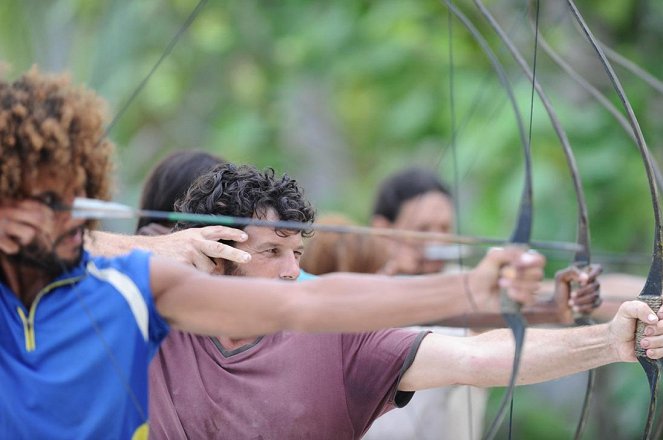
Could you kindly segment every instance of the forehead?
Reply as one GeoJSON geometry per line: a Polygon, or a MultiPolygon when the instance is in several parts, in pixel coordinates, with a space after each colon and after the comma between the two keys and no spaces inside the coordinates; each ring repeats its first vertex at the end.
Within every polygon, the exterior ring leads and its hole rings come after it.
{"type": "Polygon", "coordinates": [[[269,244],[285,246],[296,248],[301,246],[303,242],[302,236],[300,232],[292,232],[288,231],[286,236],[282,231],[277,231],[271,228],[265,227],[247,226],[244,231],[248,234],[248,239],[244,242],[247,246],[256,247],[269,244]]]}
{"type": "Polygon", "coordinates": [[[395,222],[401,227],[414,229],[420,225],[426,225],[442,223],[449,224],[453,221],[454,209],[450,198],[444,194],[438,191],[431,191],[411,199],[402,204],[395,222]]]}
{"type": "MultiPolygon", "coordinates": [[[[276,244],[294,247],[298,247],[302,245],[303,242],[301,232],[297,231],[289,231],[277,230],[268,227],[248,226],[244,229],[248,236],[248,240],[244,243],[254,247],[266,244],[276,244]]],[[[265,216],[261,217],[262,220],[275,221],[280,220],[279,216],[273,209],[269,209],[265,216]]]]}

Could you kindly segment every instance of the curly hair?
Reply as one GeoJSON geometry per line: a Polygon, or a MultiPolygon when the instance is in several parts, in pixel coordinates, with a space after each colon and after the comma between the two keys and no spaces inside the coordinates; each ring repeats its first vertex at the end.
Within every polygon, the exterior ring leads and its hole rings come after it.
{"type": "Polygon", "coordinates": [[[42,74],[34,67],[13,83],[0,80],[0,199],[19,199],[27,197],[31,182],[36,181],[45,169],[57,178],[71,183],[74,187],[84,189],[87,197],[108,199],[110,195],[113,144],[104,137],[104,103],[92,91],[71,85],[68,77],[42,74]]]}
{"type": "MultiPolygon", "coordinates": [[[[175,207],[178,212],[223,215],[264,219],[272,208],[281,220],[313,223],[315,215],[314,210],[296,181],[285,174],[278,178],[271,167],[261,171],[252,166],[245,165],[241,166],[226,163],[199,177],[188,190],[184,197],[176,202],[175,207]]],[[[188,223],[178,223],[174,228],[178,230],[203,225],[188,223]]],[[[312,230],[303,230],[302,236],[307,237],[312,234],[312,230]]],[[[281,234],[289,235],[288,231],[276,231],[281,234]]]]}

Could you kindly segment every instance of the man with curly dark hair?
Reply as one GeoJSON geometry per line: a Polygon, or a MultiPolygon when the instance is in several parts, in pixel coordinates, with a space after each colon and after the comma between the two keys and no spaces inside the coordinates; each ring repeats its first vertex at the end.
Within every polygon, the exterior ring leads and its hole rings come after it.
{"type": "MultiPolygon", "coordinates": [[[[412,364],[426,332],[392,329],[366,333],[346,333],[308,334],[289,331],[253,338],[205,337],[172,330],[150,367],[150,396],[151,436],[158,439],[177,437],[197,439],[214,438],[358,438],[377,416],[389,409],[407,404],[414,393],[398,390],[400,377],[412,364]]],[[[180,212],[257,218],[261,220],[313,222],[314,212],[296,181],[287,175],[277,176],[271,168],[261,171],[254,167],[224,164],[196,180],[183,198],[175,204],[180,212]]],[[[219,259],[216,274],[259,277],[295,281],[300,273],[299,263],[303,252],[302,238],[311,235],[311,231],[282,230],[247,225],[248,240],[235,246],[253,255],[251,261],[240,265],[219,259]]],[[[198,227],[196,223],[177,223],[176,229],[198,227]]]]}
{"type": "MultiPolygon", "coordinates": [[[[168,259],[137,251],[118,258],[96,258],[83,249],[83,233],[89,226],[68,211],[76,196],[103,198],[109,197],[112,144],[104,136],[102,104],[92,92],[69,85],[67,78],[42,75],[35,68],[14,82],[0,81],[0,390],[0,431],[6,438],[143,438],[147,433],[147,366],[158,346],[171,327],[194,333],[242,338],[289,329],[303,331],[362,331],[442,318],[471,311],[469,302],[458,302],[451,292],[461,290],[463,279],[442,276],[416,280],[340,275],[290,285],[276,281],[208,275],[168,259]]],[[[509,290],[515,299],[526,302],[540,279],[543,258],[512,249],[493,253],[471,279],[486,302],[497,308],[495,296],[501,266],[510,264],[518,270],[509,290]]],[[[229,230],[224,238],[242,243],[246,238],[242,231],[229,230]]]]}
{"type": "MultiPolygon", "coordinates": [[[[296,181],[286,174],[276,177],[274,169],[268,168],[261,172],[254,167],[246,165],[223,164],[198,178],[187,191],[184,197],[175,203],[175,209],[180,212],[207,214],[214,214],[274,221],[291,221],[303,223],[314,223],[315,212],[310,203],[304,196],[303,191],[296,181]]],[[[276,229],[274,234],[285,237],[296,235],[299,239],[308,237],[312,234],[312,230],[293,231],[276,229]]],[[[224,274],[229,275],[241,274],[240,266],[231,261],[218,260],[224,265],[224,274]]],[[[201,224],[178,222],[173,230],[181,230],[205,225],[201,224]]],[[[246,247],[248,243],[244,243],[240,248],[246,247]]]]}

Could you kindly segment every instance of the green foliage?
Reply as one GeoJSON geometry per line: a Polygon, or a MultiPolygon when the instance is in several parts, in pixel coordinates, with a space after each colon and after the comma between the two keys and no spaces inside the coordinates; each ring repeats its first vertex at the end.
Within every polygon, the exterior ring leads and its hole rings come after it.
{"type": "MultiPolygon", "coordinates": [[[[460,215],[463,233],[507,238],[513,226],[522,185],[523,161],[514,114],[484,54],[459,22],[453,19],[450,46],[448,12],[438,0],[403,1],[399,0],[314,2],[303,0],[216,0],[209,3],[111,133],[119,148],[118,200],[135,203],[144,174],[161,157],[176,148],[205,148],[235,162],[273,167],[300,178],[320,211],[339,210],[368,221],[372,196],[379,181],[402,166],[415,163],[436,167],[444,178],[460,188],[460,215]],[[459,166],[454,172],[454,153],[459,166]]],[[[36,63],[46,70],[70,70],[75,80],[91,85],[107,99],[113,116],[149,71],[196,2],[181,0],[153,1],[7,0],[0,2],[0,59],[12,65],[11,78],[36,63]]],[[[552,100],[573,145],[586,192],[595,254],[600,257],[601,251],[650,253],[653,226],[651,204],[641,160],[629,137],[597,103],[540,53],[539,79],[552,100]]],[[[541,105],[533,105],[532,146],[534,158],[535,239],[573,241],[577,209],[566,162],[541,105]]],[[[579,6],[603,40],[654,74],[661,72],[660,44],[663,9],[659,1],[585,0],[579,6]]],[[[557,2],[542,2],[541,32],[581,74],[618,104],[594,55],[557,2]]],[[[657,158],[663,134],[661,98],[628,71],[618,68],[657,158]]],[[[487,37],[505,65],[528,131],[531,86],[468,0],[459,3],[487,37]]],[[[524,5],[496,0],[488,4],[531,64],[533,43],[524,5]]],[[[570,429],[542,419],[541,411],[526,412],[541,401],[517,408],[534,427],[524,438],[564,437],[570,429]]],[[[549,254],[552,270],[567,264],[571,255],[549,254]]],[[[625,432],[638,431],[641,421],[623,420],[625,432]]],[[[616,395],[631,407],[646,398],[616,395]]],[[[644,273],[645,266],[617,266],[621,270],[644,273]]],[[[132,225],[118,226],[128,232],[132,225]]]]}

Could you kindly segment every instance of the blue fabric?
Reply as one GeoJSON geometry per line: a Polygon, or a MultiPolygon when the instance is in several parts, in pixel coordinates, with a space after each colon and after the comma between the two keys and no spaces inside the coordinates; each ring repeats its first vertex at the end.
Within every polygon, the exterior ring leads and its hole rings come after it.
{"type": "Polygon", "coordinates": [[[147,422],[148,366],[160,343],[169,330],[167,323],[156,313],[149,281],[149,253],[134,252],[129,255],[114,259],[92,258],[98,269],[113,268],[128,276],[138,288],[147,307],[149,319],[149,339],[144,339],[126,300],[112,285],[87,273],[86,266],[91,257],[85,253],[80,265],[51,284],[54,288],[36,299],[32,306],[34,317],[34,346],[30,351],[25,326],[18,310],[28,317],[30,312],[7,286],[0,282],[0,437],[15,439],[130,439],[147,422]]]}
{"type": "Polygon", "coordinates": [[[317,278],[319,276],[308,273],[303,270],[300,270],[300,273],[298,279],[297,277],[297,281],[302,281],[309,280],[317,278]]]}

